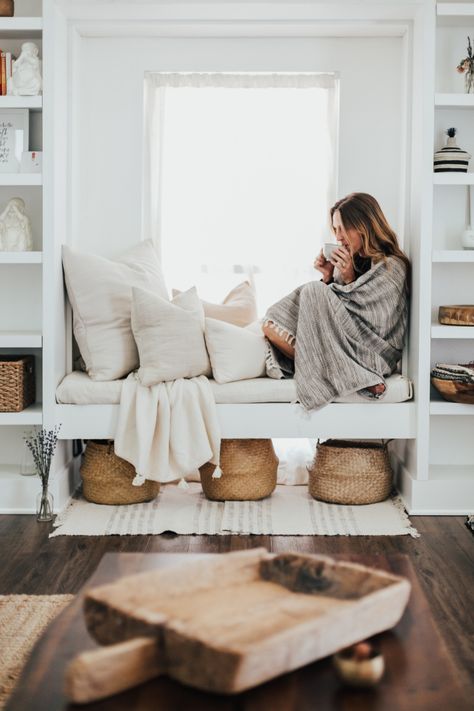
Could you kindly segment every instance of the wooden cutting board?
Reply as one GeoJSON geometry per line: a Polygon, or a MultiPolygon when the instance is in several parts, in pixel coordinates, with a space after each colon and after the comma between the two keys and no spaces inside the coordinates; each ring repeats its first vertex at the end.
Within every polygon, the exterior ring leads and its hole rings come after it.
{"type": "Polygon", "coordinates": [[[439,323],[446,325],[467,326],[474,326],[474,305],[452,305],[448,306],[440,306],[438,316],[439,323]]]}
{"type": "Polygon", "coordinates": [[[80,703],[106,697],[163,673],[189,686],[215,693],[237,693],[333,653],[356,642],[393,627],[401,618],[410,594],[410,583],[405,578],[356,564],[337,561],[327,557],[294,554],[274,555],[262,548],[226,554],[201,562],[191,562],[184,566],[125,577],[114,583],[91,589],[85,596],[84,611],[87,628],[96,641],[109,646],[79,655],[69,668],[67,675],[67,692],[70,699],[80,703]]]}

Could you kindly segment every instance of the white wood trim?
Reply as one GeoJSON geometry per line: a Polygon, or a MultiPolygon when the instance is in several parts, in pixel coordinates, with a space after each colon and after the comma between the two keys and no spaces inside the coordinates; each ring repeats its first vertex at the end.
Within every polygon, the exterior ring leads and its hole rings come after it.
{"type": "Polygon", "coordinates": [[[474,262],[474,250],[434,250],[432,260],[436,263],[470,263],[474,262]]]}
{"type": "Polygon", "coordinates": [[[0,36],[5,39],[16,38],[37,38],[41,37],[42,28],[43,24],[42,17],[0,17],[0,36]]]}
{"type": "Polygon", "coordinates": [[[465,173],[433,173],[433,184],[436,185],[474,185],[474,172],[469,172],[465,173]]]}
{"type": "Polygon", "coordinates": [[[392,21],[414,17],[418,9],[419,2],[392,2],[388,3],[372,2],[368,3],[338,2],[212,2],[141,2],[137,0],[124,0],[112,3],[108,0],[58,0],[58,4],[68,19],[76,21],[85,20],[98,24],[105,21],[135,22],[142,21],[150,22],[155,21],[169,22],[174,21],[189,22],[222,21],[269,21],[288,22],[333,21],[360,22],[364,20],[383,21],[392,21]]]}
{"type": "Polygon", "coordinates": [[[42,344],[42,335],[40,331],[0,331],[0,348],[41,348],[42,344]]]}
{"type": "Polygon", "coordinates": [[[469,17],[474,17],[474,3],[442,3],[438,2],[436,5],[436,12],[439,17],[454,17],[458,18],[469,17]]]}
{"type": "Polygon", "coordinates": [[[11,252],[0,252],[0,264],[41,264],[43,259],[43,253],[39,251],[11,252]]]}
{"type": "Polygon", "coordinates": [[[452,93],[435,93],[435,106],[439,108],[474,108],[474,95],[470,94],[452,93]]]}
{"type": "Polygon", "coordinates": [[[38,186],[42,185],[42,174],[38,173],[34,174],[20,173],[0,173],[0,186],[38,186]]]}
{"type": "MultiPolygon", "coordinates": [[[[416,437],[416,405],[412,402],[395,404],[330,404],[318,412],[306,413],[299,405],[283,403],[223,404],[216,405],[223,438],[269,438],[274,437],[301,438],[305,437],[388,438],[410,439],[416,437]]],[[[119,405],[55,405],[55,423],[62,425],[59,437],[65,439],[114,438],[118,419],[119,405]]]]}
{"type": "Polygon", "coordinates": [[[42,425],[42,407],[41,403],[36,403],[18,413],[0,413],[0,425],[18,426],[27,425],[42,425]]]}
{"type": "Polygon", "coordinates": [[[430,404],[430,414],[436,416],[454,415],[455,416],[474,416],[474,405],[457,403],[447,401],[439,399],[441,400],[432,400],[430,404]]]}
{"type": "Polygon", "coordinates": [[[458,326],[452,325],[433,324],[431,330],[433,339],[474,339],[474,326],[458,326]]]}
{"type": "Polygon", "coordinates": [[[8,95],[6,96],[0,96],[0,109],[13,108],[26,108],[32,110],[42,110],[42,96],[33,96],[29,97],[25,96],[12,96],[8,95]]]}

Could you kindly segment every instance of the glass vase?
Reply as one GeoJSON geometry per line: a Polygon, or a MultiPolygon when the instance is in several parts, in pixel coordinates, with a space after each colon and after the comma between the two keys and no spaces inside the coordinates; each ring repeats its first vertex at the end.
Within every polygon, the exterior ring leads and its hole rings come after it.
{"type": "Polygon", "coordinates": [[[474,94],[474,62],[470,62],[468,67],[465,73],[465,93],[470,94],[474,94]]]}
{"type": "Polygon", "coordinates": [[[45,486],[37,497],[36,504],[36,517],[37,521],[41,521],[45,522],[53,520],[54,500],[52,494],[48,490],[47,486],[45,486]]]}

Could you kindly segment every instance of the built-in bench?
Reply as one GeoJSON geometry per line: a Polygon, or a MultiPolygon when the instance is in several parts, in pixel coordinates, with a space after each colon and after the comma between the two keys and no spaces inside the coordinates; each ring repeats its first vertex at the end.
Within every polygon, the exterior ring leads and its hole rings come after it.
{"type": "MultiPolygon", "coordinates": [[[[223,384],[210,381],[215,396],[222,438],[297,438],[301,437],[372,438],[412,439],[416,437],[416,406],[413,400],[412,383],[403,375],[395,374],[386,379],[387,388],[381,399],[370,399],[358,393],[342,398],[317,411],[308,413],[298,404],[294,381],[260,378],[223,384]]],[[[57,388],[56,422],[61,422],[60,438],[65,439],[113,439],[115,435],[123,380],[100,382],[91,380],[86,373],[77,371],[66,375],[57,388]]]]}

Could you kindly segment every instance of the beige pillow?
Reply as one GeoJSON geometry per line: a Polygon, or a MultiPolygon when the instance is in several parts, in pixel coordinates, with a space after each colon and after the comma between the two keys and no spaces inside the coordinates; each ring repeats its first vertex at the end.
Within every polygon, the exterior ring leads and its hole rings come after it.
{"type": "Polygon", "coordinates": [[[80,252],[64,245],[62,255],[67,290],[73,313],[74,334],[88,373],[91,379],[101,381],[119,379],[138,367],[138,354],[130,323],[132,287],[140,287],[167,299],[167,292],[158,256],[151,239],[140,243],[113,261],[94,254],[80,252]]]}
{"type": "MultiPolygon", "coordinates": [[[[255,291],[249,282],[245,281],[233,288],[225,298],[222,304],[214,304],[202,300],[205,316],[216,319],[228,322],[238,326],[246,326],[257,319],[257,308],[255,295],[255,291]]],[[[182,293],[178,290],[172,289],[173,296],[182,293]]]]}
{"type": "Polygon", "coordinates": [[[180,294],[171,302],[143,289],[134,288],[133,293],[131,323],[140,358],[139,379],[142,385],[151,386],[161,382],[210,374],[210,365],[204,339],[203,327],[204,319],[203,308],[195,288],[180,294]]]}
{"type": "Polygon", "coordinates": [[[265,376],[265,358],[266,352],[264,335],[256,333],[250,328],[242,328],[226,322],[206,317],[205,339],[212,369],[213,377],[217,383],[224,383],[253,378],[265,376]]]}

